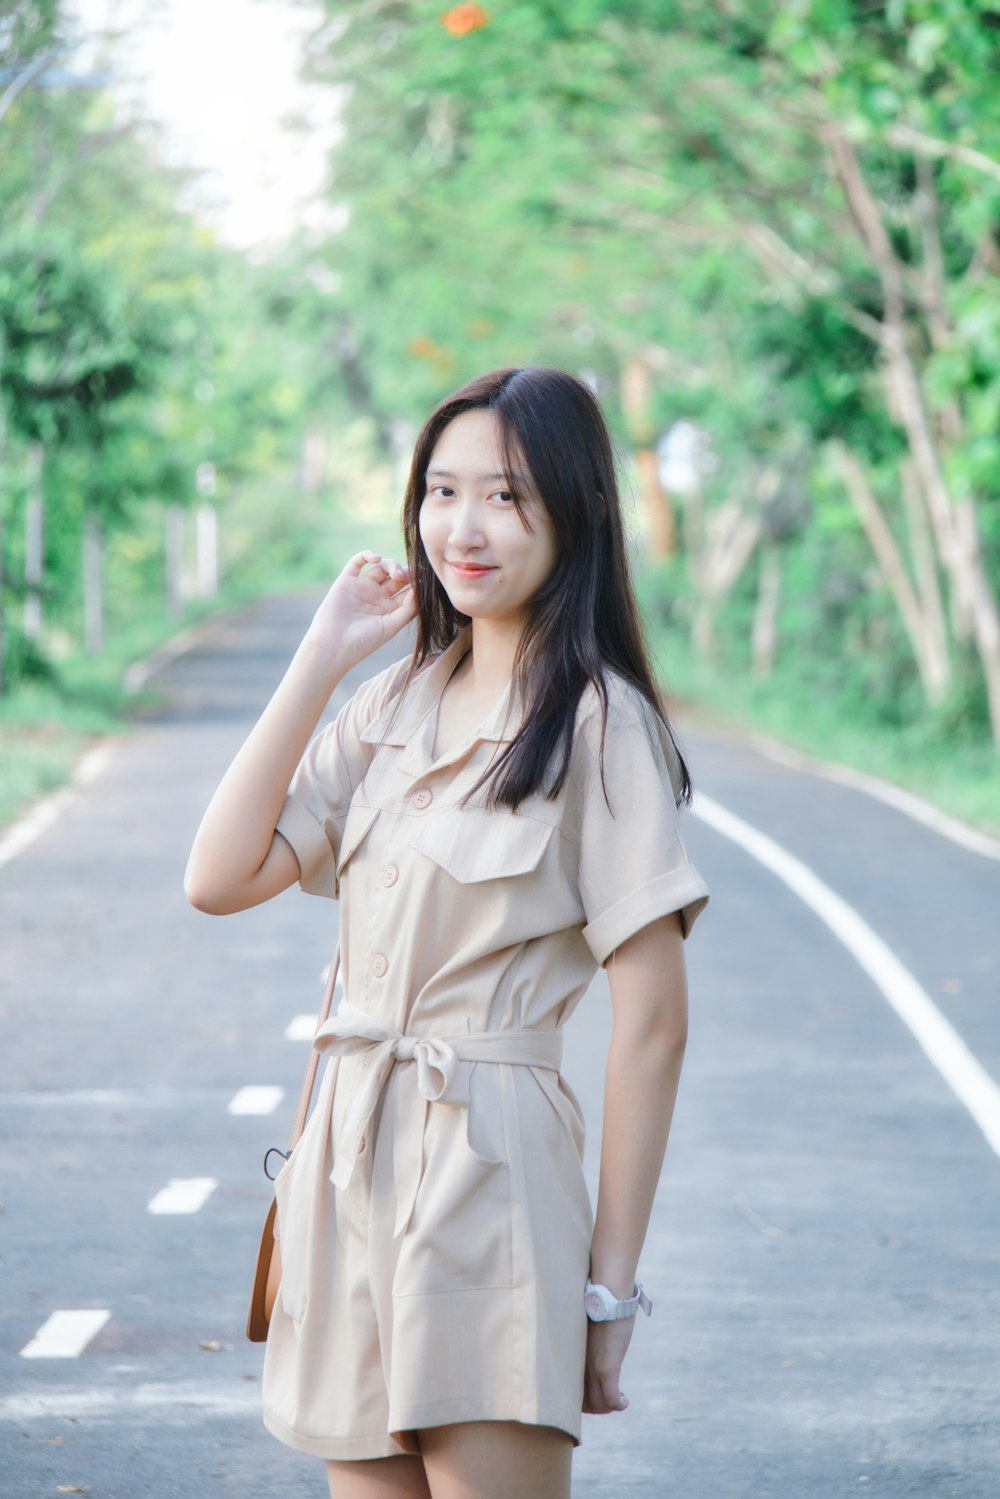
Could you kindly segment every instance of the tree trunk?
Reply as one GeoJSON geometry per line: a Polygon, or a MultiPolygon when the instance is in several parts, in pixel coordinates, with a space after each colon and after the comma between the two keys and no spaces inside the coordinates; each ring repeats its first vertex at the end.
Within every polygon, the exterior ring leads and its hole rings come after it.
{"type": "Polygon", "coordinates": [[[762,522],[759,516],[747,513],[739,500],[731,496],[721,505],[706,512],[701,505],[700,485],[689,496],[684,518],[692,527],[685,537],[689,566],[698,597],[692,628],[692,642],[695,649],[707,653],[712,649],[715,617],[722,602],[743,570],[760,538],[762,522]]]}
{"type": "Polygon", "coordinates": [[[634,451],[650,555],[656,562],[676,553],[676,531],[672,507],[660,484],[651,411],[651,373],[647,362],[639,356],[632,356],[623,367],[620,379],[620,397],[628,433],[634,451]]]}
{"type": "Polygon", "coordinates": [[[881,282],[885,308],[879,334],[891,410],[905,432],[916,473],[928,509],[942,564],[950,580],[954,632],[959,639],[971,636],[979,658],[986,688],[992,740],[1000,755],[1000,610],[985,570],[977,513],[970,502],[954,506],[946,485],[917,365],[907,339],[906,306],[900,265],[882,220],[879,206],[868,185],[855,150],[836,124],[826,122],[821,129],[859,236],[873,262],[881,282]]]}
{"type": "Polygon", "coordinates": [[[99,517],[93,509],[88,508],[85,512],[83,546],[84,616],[84,633],[86,650],[91,654],[100,654],[104,642],[102,584],[101,577],[101,541],[99,517]]]}
{"type": "Polygon", "coordinates": [[[635,457],[644,514],[646,518],[649,552],[653,560],[660,561],[675,554],[677,549],[673,509],[659,482],[657,453],[653,447],[642,447],[635,450],[635,457]]]}
{"type": "Polygon", "coordinates": [[[25,515],[25,547],[24,570],[25,593],[23,612],[24,635],[30,639],[37,639],[41,635],[42,615],[40,586],[43,574],[44,537],[43,480],[44,451],[40,442],[33,442],[29,449],[29,490],[25,515]]]}
{"type": "Polygon", "coordinates": [[[218,580],[217,555],[217,520],[215,507],[210,504],[201,504],[196,511],[196,539],[198,592],[203,597],[214,597],[217,592],[218,580]]]}
{"type": "Polygon", "coordinates": [[[895,378],[896,391],[915,466],[938,539],[942,562],[949,574],[958,615],[977,650],[985,683],[992,739],[1000,755],[1000,611],[985,570],[978,519],[974,505],[968,500],[953,505],[947,490],[929,428],[918,380],[900,328],[886,327],[887,356],[895,378]]]}
{"type": "Polygon", "coordinates": [[[169,618],[178,619],[183,615],[184,595],[183,562],[184,524],[185,514],[183,507],[178,504],[169,504],[166,511],[165,524],[166,533],[165,564],[166,609],[169,618]]]}
{"type": "Polygon", "coordinates": [[[948,633],[927,513],[912,460],[903,458],[900,467],[900,480],[921,613],[927,627],[928,667],[931,680],[940,684],[941,699],[945,694],[951,679],[948,633]]]}
{"type": "Polygon", "coordinates": [[[5,438],[6,434],[3,403],[2,378],[4,359],[4,328],[0,321],[0,696],[6,691],[7,683],[6,656],[5,564],[4,545],[4,516],[3,507],[4,485],[5,438]]]}
{"type": "Polygon", "coordinates": [[[947,663],[943,640],[933,640],[934,622],[924,614],[885,516],[869,484],[861,464],[844,444],[836,442],[834,446],[847,490],[867,536],[885,582],[894,599],[912,648],[918,666],[927,702],[936,706],[943,700],[948,675],[941,676],[941,662],[947,663]]]}
{"type": "Polygon", "coordinates": [[[752,675],[757,678],[768,678],[773,670],[776,651],[777,630],[776,626],[780,594],[781,572],[781,560],[778,548],[764,545],[760,550],[760,569],[757,599],[754,612],[752,631],[752,675]]]}

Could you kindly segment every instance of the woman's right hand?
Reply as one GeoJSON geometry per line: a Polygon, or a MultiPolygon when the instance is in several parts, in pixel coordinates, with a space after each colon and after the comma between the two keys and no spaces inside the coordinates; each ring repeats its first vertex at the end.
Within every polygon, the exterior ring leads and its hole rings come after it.
{"type": "Polygon", "coordinates": [[[370,550],[364,550],[351,557],[319,606],[302,642],[315,645],[335,656],[345,671],[365,658],[390,639],[417,614],[416,594],[406,566],[370,550]]]}

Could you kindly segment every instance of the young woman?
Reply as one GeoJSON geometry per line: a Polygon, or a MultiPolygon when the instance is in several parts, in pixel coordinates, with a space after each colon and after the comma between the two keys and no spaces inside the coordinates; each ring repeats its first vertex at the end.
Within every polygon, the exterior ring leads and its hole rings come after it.
{"type": "Polygon", "coordinates": [[[344,999],[316,1040],[331,1059],[305,1133],[276,1180],[283,1277],[264,1356],[264,1421],[282,1442],[324,1458],[332,1498],[558,1499],[569,1494],[571,1449],[580,1442],[581,1414],[623,1411],[620,1371],[643,1294],[635,1276],[666,1145],[686,1039],[687,996],[683,941],[710,897],[679,836],[677,813],[692,787],[651,676],[631,589],[611,444],[600,407],[586,385],[557,369],[530,367],[483,374],[444,400],[417,439],[403,510],[407,565],[369,551],[352,556],[322,601],[279,687],[219,786],[196,835],[184,886],[193,905],[216,915],[247,909],[298,882],[305,892],[339,900],[344,999]],[[602,966],[607,965],[613,1009],[597,1207],[593,1214],[581,1169],[584,1126],[577,1099],[560,1073],[561,1027],[602,966]],[[317,720],[344,675],[416,618],[414,655],[371,676],[315,738],[317,720]]]}

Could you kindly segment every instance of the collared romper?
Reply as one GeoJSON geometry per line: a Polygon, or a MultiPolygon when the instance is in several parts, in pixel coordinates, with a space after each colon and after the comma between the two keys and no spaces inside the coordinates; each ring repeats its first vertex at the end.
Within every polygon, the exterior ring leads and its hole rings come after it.
{"type": "Polygon", "coordinates": [[[339,900],[343,1001],[317,1038],[329,1061],[306,1130],[275,1182],[283,1274],[265,1349],[262,1416],[271,1433],[294,1448],[330,1459],[376,1458],[420,1450],[415,1433],[427,1426],[488,1419],[554,1426],[580,1441],[586,1329],[583,1294],[594,1218],[582,1170],[584,1124],[578,1102],[559,1070],[563,1024],[614,949],[649,922],[677,910],[686,936],[710,897],[680,838],[676,798],[680,767],[669,736],[636,689],[608,672],[609,706],[601,783],[601,707],[593,686],[580,698],[570,773],[555,801],[533,793],[517,810],[485,808],[486,787],[462,808],[458,802],[517,731],[513,686],[466,741],[432,759],[439,699],[473,637],[467,624],[445,650],[422,667],[398,703],[406,661],[397,662],[365,683],[305,749],[276,827],[298,856],[302,891],[339,900]]]}

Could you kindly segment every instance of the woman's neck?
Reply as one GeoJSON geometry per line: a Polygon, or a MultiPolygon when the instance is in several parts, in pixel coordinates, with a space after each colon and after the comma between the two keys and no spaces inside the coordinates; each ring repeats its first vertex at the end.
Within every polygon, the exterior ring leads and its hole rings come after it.
{"type": "Polygon", "coordinates": [[[472,623],[472,645],[471,660],[466,668],[468,685],[471,693],[477,700],[498,699],[512,679],[515,656],[521,630],[520,625],[512,626],[509,622],[473,618],[472,623]]]}

